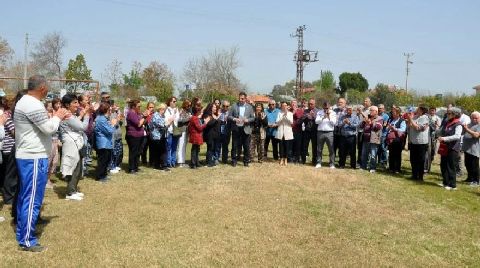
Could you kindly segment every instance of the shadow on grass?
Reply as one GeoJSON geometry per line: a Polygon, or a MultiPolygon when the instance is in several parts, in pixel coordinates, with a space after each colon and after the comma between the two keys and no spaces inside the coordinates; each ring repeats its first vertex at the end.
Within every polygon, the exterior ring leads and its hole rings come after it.
{"type": "Polygon", "coordinates": [[[67,186],[59,186],[57,185],[54,189],[54,191],[57,195],[59,199],[65,199],[65,197],[67,193],[67,186]]]}

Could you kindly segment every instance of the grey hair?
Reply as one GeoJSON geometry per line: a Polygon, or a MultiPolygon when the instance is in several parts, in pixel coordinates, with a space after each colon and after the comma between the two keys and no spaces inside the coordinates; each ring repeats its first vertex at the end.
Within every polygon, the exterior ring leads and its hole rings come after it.
{"type": "Polygon", "coordinates": [[[476,111],[475,111],[471,113],[471,117],[476,117],[474,116],[480,117],[480,112],[476,111]]]}
{"type": "Polygon", "coordinates": [[[462,114],[462,110],[461,109],[456,107],[451,107],[449,111],[453,114],[455,118],[460,118],[462,114]]]}
{"type": "Polygon", "coordinates": [[[41,75],[33,75],[35,76],[31,76],[28,81],[28,90],[35,90],[39,88],[41,86],[47,83],[45,76],[41,75]]]}

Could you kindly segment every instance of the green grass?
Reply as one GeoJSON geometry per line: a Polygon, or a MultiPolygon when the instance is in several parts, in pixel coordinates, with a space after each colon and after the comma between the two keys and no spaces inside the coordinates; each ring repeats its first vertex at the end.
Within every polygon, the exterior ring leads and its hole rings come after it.
{"type": "MultiPolygon", "coordinates": [[[[5,221],[0,231],[0,258],[2,267],[49,266],[125,266],[130,267],[151,266],[287,266],[402,266],[406,267],[433,266],[447,267],[460,266],[477,266],[480,258],[479,191],[461,184],[458,191],[446,191],[434,184],[440,181],[437,162],[431,175],[427,175],[425,183],[419,184],[398,176],[392,176],[379,172],[372,174],[358,170],[331,170],[327,168],[316,170],[310,166],[296,166],[280,167],[277,163],[269,162],[262,164],[253,164],[250,168],[225,166],[212,169],[202,168],[194,171],[178,168],[168,175],[145,168],[139,175],[129,175],[122,172],[112,176],[112,182],[100,184],[88,178],[80,182],[81,191],[86,194],[85,200],[78,202],[64,200],[65,182],[59,182],[56,191],[47,191],[43,213],[43,217],[51,219],[50,223],[40,228],[41,242],[50,248],[46,253],[34,254],[18,251],[13,230],[5,221]]],[[[0,213],[9,216],[5,207],[0,213]]],[[[408,162],[404,162],[403,167],[409,167],[408,162]]]]}

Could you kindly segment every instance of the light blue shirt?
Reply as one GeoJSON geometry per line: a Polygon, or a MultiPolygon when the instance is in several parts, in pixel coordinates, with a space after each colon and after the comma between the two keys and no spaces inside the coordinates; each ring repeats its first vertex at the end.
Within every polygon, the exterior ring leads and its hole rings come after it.
{"type": "Polygon", "coordinates": [[[241,105],[240,107],[239,105],[239,115],[240,117],[244,117],[245,111],[245,105],[241,105]]]}

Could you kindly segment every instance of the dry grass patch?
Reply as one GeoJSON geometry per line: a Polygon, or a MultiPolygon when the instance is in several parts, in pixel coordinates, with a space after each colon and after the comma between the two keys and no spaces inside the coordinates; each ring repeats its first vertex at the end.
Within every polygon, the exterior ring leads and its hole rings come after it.
{"type": "Polygon", "coordinates": [[[12,230],[5,222],[1,234],[0,258],[4,266],[243,266],[475,266],[480,256],[479,216],[477,191],[462,187],[457,192],[447,192],[433,185],[435,177],[428,178],[431,183],[420,185],[402,178],[389,176],[379,173],[373,175],[357,170],[334,170],[300,166],[279,167],[276,163],[253,164],[250,168],[223,166],[214,169],[204,168],[198,170],[176,169],[170,175],[147,169],[135,176],[122,173],[112,176],[112,182],[103,185],[88,179],[81,181],[80,185],[87,198],[81,202],[61,200],[61,193],[47,192],[43,216],[51,219],[50,223],[42,228],[41,242],[50,248],[46,253],[34,255],[18,251],[12,230]]]}

